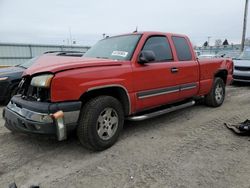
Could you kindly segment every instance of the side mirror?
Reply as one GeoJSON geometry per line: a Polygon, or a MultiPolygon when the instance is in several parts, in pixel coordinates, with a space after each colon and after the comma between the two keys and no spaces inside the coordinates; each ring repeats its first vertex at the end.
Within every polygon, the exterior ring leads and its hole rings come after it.
{"type": "Polygon", "coordinates": [[[153,51],[149,50],[144,50],[146,51],[141,51],[141,52],[139,56],[138,63],[142,64],[150,62],[155,60],[155,53],[153,51]]]}

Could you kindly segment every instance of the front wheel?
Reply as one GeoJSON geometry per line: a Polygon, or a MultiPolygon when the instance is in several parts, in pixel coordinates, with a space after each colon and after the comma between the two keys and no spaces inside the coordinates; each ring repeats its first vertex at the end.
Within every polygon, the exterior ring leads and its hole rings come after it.
{"type": "Polygon", "coordinates": [[[222,105],[224,101],[225,95],[225,85],[224,81],[220,78],[218,78],[218,77],[214,79],[213,85],[211,90],[209,94],[205,97],[205,101],[206,105],[213,107],[217,107],[222,105]]]}
{"type": "Polygon", "coordinates": [[[116,142],[123,127],[124,119],[124,114],[122,106],[120,102],[116,98],[109,96],[100,96],[95,98],[94,98],[87,102],[84,106],[82,110],[77,130],[77,134],[80,141],[84,146],[92,150],[100,151],[108,148],[112,146],[116,142]]]}

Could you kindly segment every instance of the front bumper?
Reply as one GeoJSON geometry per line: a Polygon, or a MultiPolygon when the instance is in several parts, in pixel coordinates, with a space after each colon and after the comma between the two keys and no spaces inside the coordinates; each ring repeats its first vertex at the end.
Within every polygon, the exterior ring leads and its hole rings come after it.
{"type": "Polygon", "coordinates": [[[233,77],[233,81],[243,82],[247,82],[250,83],[250,71],[244,71],[234,70],[233,77]]]}
{"type": "Polygon", "coordinates": [[[67,131],[75,129],[77,125],[80,113],[81,105],[80,101],[73,102],[51,103],[32,101],[28,101],[21,98],[21,96],[14,96],[9,103],[4,109],[3,114],[3,118],[5,119],[6,127],[14,131],[28,133],[48,134],[57,136],[58,140],[62,140],[66,139],[67,131]]]}

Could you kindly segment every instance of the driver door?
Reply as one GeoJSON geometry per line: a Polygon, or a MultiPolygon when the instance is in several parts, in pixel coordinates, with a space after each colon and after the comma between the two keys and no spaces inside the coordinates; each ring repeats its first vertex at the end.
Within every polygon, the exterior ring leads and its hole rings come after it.
{"type": "Polygon", "coordinates": [[[155,53],[155,59],[154,61],[142,64],[137,63],[133,70],[134,72],[133,78],[134,87],[136,90],[136,108],[137,112],[150,108],[173,102],[178,101],[180,97],[179,92],[179,86],[181,82],[181,78],[178,72],[179,63],[175,61],[173,56],[169,42],[167,36],[163,35],[158,36],[150,36],[146,41],[142,49],[143,50],[149,50],[155,53]]]}

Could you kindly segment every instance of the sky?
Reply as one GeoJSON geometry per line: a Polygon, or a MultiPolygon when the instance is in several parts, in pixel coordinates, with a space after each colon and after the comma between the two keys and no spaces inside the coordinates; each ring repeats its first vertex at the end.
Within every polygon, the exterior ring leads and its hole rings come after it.
{"type": "MultiPolygon", "coordinates": [[[[210,45],[213,45],[215,40],[219,39],[223,40],[228,39],[229,43],[240,43],[242,34],[243,20],[245,0],[139,0],[66,0],[0,0],[0,42],[14,43],[53,44],[65,45],[72,41],[76,41],[76,45],[92,45],[102,38],[104,33],[110,36],[118,34],[133,32],[137,26],[139,31],[158,31],[185,34],[189,36],[193,44],[198,46],[203,44],[210,37],[210,45]]],[[[247,37],[250,37],[250,16],[249,14],[247,28],[247,37]]]]}

